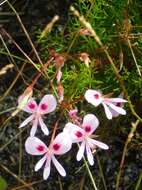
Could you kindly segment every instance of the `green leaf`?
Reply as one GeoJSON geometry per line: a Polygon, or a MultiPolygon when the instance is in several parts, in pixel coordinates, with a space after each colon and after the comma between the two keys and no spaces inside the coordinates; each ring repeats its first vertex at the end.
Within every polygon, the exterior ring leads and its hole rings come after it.
{"type": "Polygon", "coordinates": [[[0,190],[6,190],[7,188],[7,183],[5,179],[1,176],[0,177],[0,190]]]}

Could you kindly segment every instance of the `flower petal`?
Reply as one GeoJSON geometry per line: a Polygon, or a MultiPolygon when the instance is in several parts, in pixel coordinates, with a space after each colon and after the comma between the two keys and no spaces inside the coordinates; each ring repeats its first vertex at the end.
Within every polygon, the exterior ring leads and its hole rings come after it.
{"type": "Polygon", "coordinates": [[[45,167],[43,173],[43,179],[46,180],[47,180],[48,176],[49,178],[51,167],[51,157],[49,157],[46,162],[45,167]]]}
{"type": "Polygon", "coordinates": [[[103,99],[102,98],[102,94],[98,91],[89,89],[89,90],[86,91],[84,97],[85,95],[85,99],[90,103],[95,106],[97,106],[101,103],[103,99]]]}
{"type": "Polygon", "coordinates": [[[111,103],[108,103],[107,101],[107,105],[120,114],[125,115],[126,115],[126,111],[122,108],[115,105],[111,103]]]}
{"type": "Polygon", "coordinates": [[[49,131],[47,127],[43,121],[43,120],[40,116],[39,118],[39,122],[41,129],[45,135],[49,135],[49,131]]]}
{"type": "Polygon", "coordinates": [[[127,102],[127,100],[120,98],[109,98],[109,101],[112,102],[119,103],[123,103],[127,102]]]}
{"type": "Polygon", "coordinates": [[[112,117],[118,117],[120,114],[111,108],[108,109],[111,111],[112,117]]]}
{"type": "Polygon", "coordinates": [[[25,143],[25,148],[27,153],[33,155],[41,155],[45,154],[48,150],[47,146],[38,138],[36,137],[28,137],[25,143]]]}
{"type": "Polygon", "coordinates": [[[81,147],[80,145],[79,150],[76,157],[77,161],[80,161],[82,158],[84,154],[85,146],[85,142],[84,140],[81,144],[81,147]]]}
{"type": "Polygon", "coordinates": [[[69,151],[71,149],[72,143],[72,142],[69,136],[66,132],[61,132],[63,133],[59,133],[55,138],[53,142],[51,147],[54,154],[60,155],[65,153],[69,151]]]}
{"type": "Polygon", "coordinates": [[[36,164],[35,167],[35,171],[38,171],[43,165],[47,158],[46,154],[45,156],[40,159],[36,164]]]}
{"type": "Polygon", "coordinates": [[[51,112],[55,110],[57,105],[57,102],[54,96],[52,95],[45,95],[40,102],[38,108],[38,112],[42,114],[46,114],[51,112]]]}
{"type": "Polygon", "coordinates": [[[31,129],[30,134],[31,138],[33,135],[34,137],[37,130],[38,123],[38,119],[36,118],[33,122],[32,128],[31,129]]]}
{"type": "Polygon", "coordinates": [[[66,176],[66,172],[62,166],[57,160],[54,155],[53,157],[52,155],[52,159],[53,163],[55,166],[57,170],[60,174],[61,176],[65,177],[66,176]]]}
{"type": "Polygon", "coordinates": [[[81,142],[84,138],[84,133],[85,135],[84,129],[83,129],[80,127],[70,122],[66,124],[63,131],[66,131],[69,135],[72,141],[72,143],[81,142]]]}
{"type": "Polygon", "coordinates": [[[25,126],[34,119],[34,115],[29,116],[27,119],[26,119],[20,124],[19,128],[21,128],[25,126]]]}
{"type": "Polygon", "coordinates": [[[106,144],[99,141],[93,139],[89,139],[90,142],[96,146],[100,147],[101,148],[106,150],[109,149],[108,145],[106,145],[106,144]]]}
{"type": "Polygon", "coordinates": [[[88,161],[91,166],[94,165],[94,158],[90,148],[88,144],[86,142],[86,147],[87,157],[88,161]]]}
{"type": "MultiPolygon", "coordinates": [[[[22,109],[24,111],[28,113],[35,113],[37,109],[37,107],[38,107],[36,102],[32,97],[30,98],[29,99],[26,104],[22,109]]],[[[18,100],[18,101],[19,106],[21,102],[22,103],[23,98],[21,95],[18,100]]]]}
{"type": "Polygon", "coordinates": [[[99,121],[95,115],[91,114],[89,114],[85,115],[85,117],[83,118],[83,122],[82,126],[86,133],[91,134],[95,131],[99,124],[99,121]]]}
{"type": "MultiPolygon", "coordinates": [[[[118,107],[122,108],[123,107],[125,102],[127,102],[127,101],[123,99],[123,95],[121,94],[117,97],[119,98],[109,98],[107,101],[113,104],[118,107]]],[[[110,107],[111,108],[109,108],[112,114],[112,117],[116,117],[120,115],[120,113],[119,113],[110,107]]]]}
{"type": "Polygon", "coordinates": [[[105,103],[102,103],[103,106],[105,111],[106,116],[109,120],[112,119],[112,114],[108,107],[105,103]]]}

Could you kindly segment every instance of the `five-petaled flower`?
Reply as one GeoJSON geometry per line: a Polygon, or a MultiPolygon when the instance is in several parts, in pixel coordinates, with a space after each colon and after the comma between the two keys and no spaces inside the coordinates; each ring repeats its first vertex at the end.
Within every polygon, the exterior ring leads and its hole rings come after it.
{"type": "MultiPolygon", "coordinates": [[[[23,121],[19,127],[19,128],[23,127],[29,123],[30,122],[32,122],[33,125],[32,126],[30,133],[31,136],[34,136],[36,132],[38,124],[40,125],[41,129],[45,135],[47,135],[49,134],[49,130],[48,129],[43,121],[42,116],[48,113],[52,112],[56,109],[57,103],[57,102],[54,96],[49,94],[50,95],[45,95],[41,100],[38,106],[36,102],[33,98],[30,98],[25,106],[24,105],[23,111],[27,112],[32,114],[27,119],[23,121]]],[[[21,98],[19,98],[18,102],[20,105],[21,99],[21,98]]]]}
{"type": "Polygon", "coordinates": [[[68,138],[66,133],[62,132],[57,135],[51,144],[50,144],[48,148],[39,138],[35,137],[28,137],[25,143],[25,148],[27,153],[33,155],[43,155],[43,157],[39,160],[35,166],[35,171],[38,171],[44,164],[43,179],[46,180],[49,176],[50,174],[51,160],[55,166],[57,170],[60,174],[62,176],[66,176],[66,172],[62,166],[57,160],[55,157],[55,155],[60,155],[64,154],[70,150],[72,145],[70,138],[68,138]]]}
{"type": "Polygon", "coordinates": [[[94,90],[90,89],[88,89],[85,93],[85,99],[90,103],[96,107],[100,105],[101,104],[103,105],[105,112],[106,116],[108,119],[112,119],[113,116],[114,118],[117,114],[116,113],[124,115],[126,115],[126,111],[122,108],[122,105],[126,102],[128,102],[122,98],[118,97],[119,98],[110,98],[106,95],[104,95],[99,91],[94,90]]]}
{"type": "Polygon", "coordinates": [[[99,147],[103,149],[108,149],[109,147],[105,144],[99,141],[93,139],[93,134],[91,134],[95,131],[99,124],[99,122],[95,115],[91,114],[88,114],[84,116],[82,125],[80,126],[74,124],[70,122],[65,125],[64,132],[68,133],[69,134],[72,141],[72,143],[77,143],[81,142],[78,153],[77,152],[77,157],[76,157],[79,162],[82,158],[84,154],[86,148],[87,158],[88,160],[90,165],[92,165],[94,164],[94,160],[93,155],[91,149],[96,149],[96,147],[99,147]]]}

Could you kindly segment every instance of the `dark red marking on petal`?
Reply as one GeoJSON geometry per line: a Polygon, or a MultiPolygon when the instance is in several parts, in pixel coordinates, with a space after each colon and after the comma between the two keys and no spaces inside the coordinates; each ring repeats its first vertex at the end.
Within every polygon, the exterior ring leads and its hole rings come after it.
{"type": "Polygon", "coordinates": [[[87,125],[89,126],[85,126],[84,128],[86,132],[90,132],[91,130],[91,126],[87,125]]]}
{"type": "Polygon", "coordinates": [[[117,101],[116,106],[121,107],[121,103],[119,101],[118,103],[117,101]]]}
{"type": "Polygon", "coordinates": [[[59,150],[60,146],[60,144],[54,144],[53,147],[54,150],[57,151],[59,150]]]}
{"type": "Polygon", "coordinates": [[[100,95],[99,97],[99,94],[94,94],[94,98],[97,99],[99,99],[100,95]]]}
{"type": "Polygon", "coordinates": [[[35,148],[40,152],[44,151],[44,146],[40,145],[37,147],[35,148]]]}
{"type": "Polygon", "coordinates": [[[48,105],[44,103],[42,104],[40,105],[42,106],[40,106],[43,111],[47,109],[48,105]]]}
{"type": "Polygon", "coordinates": [[[35,104],[33,103],[29,103],[28,105],[30,109],[34,109],[35,108],[35,104]]]}
{"type": "Polygon", "coordinates": [[[84,135],[79,131],[78,130],[75,134],[78,138],[82,137],[84,135]]]}

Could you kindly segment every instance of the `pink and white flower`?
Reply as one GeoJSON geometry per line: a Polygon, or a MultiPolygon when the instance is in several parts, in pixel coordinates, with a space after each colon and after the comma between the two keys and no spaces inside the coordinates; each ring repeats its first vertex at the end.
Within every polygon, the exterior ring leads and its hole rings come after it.
{"type": "Polygon", "coordinates": [[[51,168],[51,160],[61,176],[66,176],[66,172],[62,166],[57,160],[55,157],[55,155],[60,155],[64,154],[70,150],[72,145],[70,138],[68,138],[66,133],[62,132],[63,133],[58,134],[48,148],[39,138],[35,137],[28,137],[25,143],[25,148],[27,153],[33,155],[43,155],[43,156],[36,164],[34,169],[37,171],[44,165],[43,175],[43,179],[45,180],[49,177],[51,168]]]}
{"type": "Polygon", "coordinates": [[[68,133],[69,134],[72,141],[72,143],[81,143],[79,150],[76,157],[79,162],[82,158],[84,154],[86,148],[87,157],[89,164],[92,165],[94,164],[94,160],[93,155],[91,150],[96,149],[96,147],[99,147],[103,149],[108,149],[109,147],[105,144],[99,141],[93,139],[94,136],[93,133],[95,131],[99,124],[99,122],[95,115],[91,114],[88,114],[84,116],[82,125],[80,126],[74,124],[70,122],[65,125],[64,132],[68,133]]]}
{"type": "Polygon", "coordinates": [[[70,110],[68,114],[71,119],[79,117],[77,116],[78,110],[79,109],[73,109],[71,110],[70,110]]]}
{"type": "MultiPolygon", "coordinates": [[[[30,98],[27,103],[23,108],[22,110],[26,112],[31,114],[28,118],[23,121],[19,127],[20,128],[24,127],[30,122],[32,122],[33,125],[32,126],[30,133],[31,136],[34,136],[36,132],[39,123],[41,129],[45,135],[48,135],[49,133],[49,131],[44,122],[42,118],[43,116],[44,115],[54,111],[56,109],[57,103],[57,102],[54,96],[49,94],[50,95],[45,95],[41,100],[38,106],[36,102],[33,98],[30,98]]],[[[21,99],[21,98],[19,98],[18,102],[20,105],[21,99]]]]}
{"type": "Polygon", "coordinates": [[[126,100],[120,97],[116,98],[110,98],[106,95],[104,95],[99,91],[94,90],[90,89],[88,89],[85,93],[85,99],[90,103],[96,107],[100,105],[101,104],[103,105],[105,112],[106,116],[108,119],[112,119],[112,117],[115,117],[116,113],[123,115],[126,115],[126,111],[119,105],[123,105],[126,101],[127,102],[126,100]],[[115,111],[115,115],[114,113],[115,111]]]}

